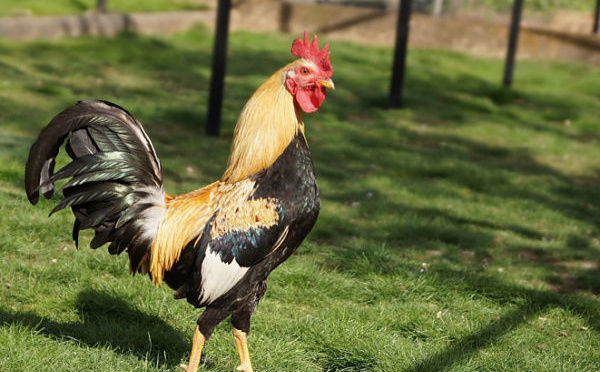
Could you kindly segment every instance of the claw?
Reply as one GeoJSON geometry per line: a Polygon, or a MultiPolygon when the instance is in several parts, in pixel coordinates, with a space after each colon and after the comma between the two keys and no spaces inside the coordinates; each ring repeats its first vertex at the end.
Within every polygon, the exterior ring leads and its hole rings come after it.
{"type": "MultiPolygon", "coordinates": [[[[199,365],[205,365],[210,363],[210,359],[208,356],[204,355],[202,355],[200,359],[200,361],[199,365]]],[[[178,365],[180,366],[178,367],[184,371],[188,372],[188,365],[182,363],[182,364],[178,365]]],[[[190,370],[191,372],[191,369],[190,370]]]]}
{"type": "Polygon", "coordinates": [[[197,370],[194,370],[188,367],[189,366],[185,364],[181,364],[180,363],[179,368],[186,372],[197,372],[197,370]]]}
{"type": "Polygon", "coordinates": [[[252,366],[248,364],[246,365],[241,365],[236,368],[238,371],[243,372],[253,372],[252,366]]]}
{"type": "MultiPolygon", "coordinates": [[[[181,364],[180,363],[179,368],[186,372],[191,372],[191,369],[188,368],[188,365],[184,364],[181,364]]],[[[192,371],[195,372],[197,371],[192,371]]]]}

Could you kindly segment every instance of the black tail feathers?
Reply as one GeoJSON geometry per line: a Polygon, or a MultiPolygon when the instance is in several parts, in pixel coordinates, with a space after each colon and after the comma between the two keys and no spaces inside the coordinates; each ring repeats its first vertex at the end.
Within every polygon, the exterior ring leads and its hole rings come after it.
{"type": "Polygon", "coordinates": [[[47,199],[53,196],[55,182],[61,179],[69,179],[62,188],[64,199],[53,209],[52,213],[70,206],[76,218],[73,230],[73,238],[77,242],[79,229],[93,228],[96,234],[90,245],[95,248],[111,241],[110,253],[119,253],[129,247],[130,258],[137,257],[131,263],[132,269],[137,270],[145,252],[149,247],[162,214],[164,201],[162,169],[152,144],[138,121],[124,109],[110,102],[92,100],[80,102],[57,115],[41,132],[30,151],[25,174],[25,187],[29,201],[34,205],[38,202],[40,190],[47,199]],[[73,161],[54,173],[56,156],[66,139],[65,149],[73,161]]]}

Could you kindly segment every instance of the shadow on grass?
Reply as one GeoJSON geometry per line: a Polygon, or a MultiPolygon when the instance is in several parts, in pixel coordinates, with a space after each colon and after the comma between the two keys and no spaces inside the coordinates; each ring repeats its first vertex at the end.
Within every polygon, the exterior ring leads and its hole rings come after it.
{"type": "MultiPolygon", "coordinates": [[[[382,223],[372,230],[370,225],[348,225],[346,216],[324,215],[320,217],[329,231],[323,231],[318,224],[313,238],[324,239],[336,245],[349,236],[364,236],[394,244],[405,245],[437,240],[458,245],[463,249],[476,251],[494,246],[494,237],[498,232],[507,231],[520,236],[533,245],[561,239],[555,232],[533,227],[529,221],[520,220],[500,222],[492,218],[465,216],[461,211],[442,207],[417,207],[394,197],[390,190],[383,188],[368,190],[358,185],[361,179],[372,177],[387,177],[398,182],[398,187],[407,187],[421,198],[438,197],[434,192],[438,191],[449,194],[455,205],[463,202],[474,203],[469,198],[480,196],[495,202],[502,201],[513,204],[536,205],[590,226],[585,236],[570,235],[567,248],[583,259],[594,259],[599,248],[590,242],[590,237],[600,224],[600,212],[592,203],[600,198],[600,175],[584,178],[568,176],[547,165],[537,161],[527,148],[511,149],[507,147],[486,145],[480,142],[449,135],[425,134],[399,127],[396,131],[403,140],[396,143],[387,141],[385,136],[350,134],[347,139],[352,145],[348,150],[336,151],[336,147],[314,149],[315,159],[329,159],[316,165],[319,174],[337,186],[334,192],[328,192],[325,199],[345,205],[359,199],[358,213],[363,220],[375,219],[384,215],[395,216],[410,216],[408,225],[398,226],[398,218],[381,218],[382,223]],[[514,182],[521,177],[538,177],[546,183],[537,188],[528,183],[514,182]],[[443,187],[435,188],[438,183],[448,183],[471,192],[467,197],[443,187]],[[353,164],[365,165],[357,170],[346,165],[351,155],[353,164]],[[385,153],[396,154],[395,158],[380,155],[385,153]],[[372,192],[368,200],[363,196],[367,191],[372,192]],[[379,169],[370,169],[369,164],[374,164],[379,169]]],[[[560,259],[547,256],[534,255],[527,256],[535,263],[551,266],[560,259]]],[[[600,294],[600,283],[590,290],[595,294],[600,294]]],[[[521,247],[515,247],[516,254],[521,247]]]]}
{"type": "MultiPolygon", "coordinates": [[[[568,175],[549,164],[540,162],[531,148],[497,145],[476,139],[459,136],[447,131],[419,130],[418,124],[442,128],[472,125],[482,121],[506,127],[526,128],[576,142],[588,142],[600,137],[598,132],[568,130],[561,122],[567,119],[577,119],[580,111],[578,104],[566,96],[550,93],[529,93],[517,90],[507,91],[474,74],[453,76],[440,74],[430,69],[425,77],[418,72],[408,80],[406,88],[408,123],[393,122],[404,115],[378,114],[373,106],[385,107],[387,92],[379,86],[372,89],[354,88],[365,84],[359,77],[342,73],[335,82],[341,87],[354,87],[349,99],[356,102],[354,106],[338,103],[330,109],[335,118],[347,118],[353,125],[331,145],[313,147],[317,172],[336,187],[333,191],[324,190],[325,199],[342,204],[359,204],[356,214],[363,220],[381,220],[382,224],[349,224],[347,216],[320,216],[324,229],[318,223],[313,238],[344,247],[347,237],[366,237],[398,246],[425,247],[427,242],[439,241],[472,251],[483,257],[490,255],[487,250],[496,247],[495,239],[498,232],[507,231],[522,237],[530,247],[506,247],[516,255],[523,253],[532,264],[546,266],[550,271],[571,272],[562,283],[561,275],[549,278],[559,291],[582,289],[600,295],[600,276],[594,274],[594,267],[588,269],[566,268],[563,262],[571,256],[578,260],[595,261],[599,252],[598,245],[590,243],[592,237],[600,232],[600,211],[593,202],[600,199],[600,172],[586,177],[568,175]],[[483,198],[498,203],[514,205],[533,205],[579,222],[588,229],[585,233],[570,236],[563,253],[547,252],[543,255],[528,254],[536,245],[564,239],[555,231],[535,228],[530,221],[520,220],[500,222],[492,216],[475,217],[444,207],[416,207],[409,202],[401,201],[385,188],[367,189],[360,181],[371,177],[386,177],[400,187],[406,187],[419,198],[439,197],[435,192],[451,194],[452,190],[436,184],[449,184],[470,192],[468,196],[457,193],[448,196],[456,205],[464,202],[473,204],[473,198],[483,198]],[[398,225],[398,215],[407,217],[412,224],[398,225]],[[360,122],[353,122],[361,110],[365,119],[360,122]],[[360,195],[371,194],[368,200],[360,195]],[[543,183],[536,186],[534,178],[543,183]],[[582,276],[582,281],[571,279],[582,276]]],[[[461,264],[462,259],[458,257],[454,261],[461,264]]]]}
{"type": "Polygon", "coordinates": [[[92,347],[104,348],[108,346],[114,352],[129,355],[133,355],[142,360],[150,360],[162,366],[164,365],[175,368],[180,362],[180,356],[186,353],[189,347],[189,340],[158,317],[152,316],[133,308],[123,300],[107,293],[91,290],[80,292],[75,305],[79,314],[80,321],[72,322],[59,322],[51,320],[30,312],[11,312],[0,308],[0,326],[11,326],[20,324],[49,337],[61,341],[73,341],[92,347]]]}
{"type": "Polygon", "coordinates": [[[464,271],[443,270],[439,273],[443,280],[448,280],[475,293],[478,293],[489,298],[495,298],[499,302],[508,302],[510,310],[477,331],[469,335],[456,340],[442,350],[429,356],[411,367],[404,369],[405,372],[426,372],[446,369],[457,363],[469,359],[480,350],[492,345],[498,339],[514,330],[522,324],[530,321],[551,308],[562,308],[588,321],[590,331],[600,332],[600,306],[595,299],[573,295],[562,295],[552,291],[547,291],[528,289],[515,285],[510,285],[486,276],[474,274],[465,277],[464,271]],[[519,304],[511,305],[509,304],[518,298],[519,304]]]}

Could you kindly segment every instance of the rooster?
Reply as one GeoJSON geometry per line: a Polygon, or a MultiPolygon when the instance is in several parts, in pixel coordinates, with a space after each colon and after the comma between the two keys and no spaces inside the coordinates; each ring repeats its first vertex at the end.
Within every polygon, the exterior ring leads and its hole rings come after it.
{"type": "Polygon", "coordinates": [[[68,179],[62,188],[64,197],[50,214],[70,206],[75,217],[72,235],[77,246],[79,230],[91,228],[95,233],[90,245],[94,249],[109,243],[108,250],[111,254],[128,253],[131,273],[147,273],[156,286],[165,281],[175,292],[175,299],[185,298],[197,308],[205,308],[197,322],[186,372],[197,372],[204,345],[220,322],[231,316],[234,339],[241,363],[237,370],[252,372],[247,342],[252,314],[265,293],[267,276],[294,252],[312,228],[317,218],[320,204],[310,151],[307,144],[302,114],[316,112],[325,99],[327,89],[334,89],[328,45],[319,49],[316,35],[311,42],[306,32],[303,39],[293,40],[291,51],[298,59],[281,68],[256,90],[244,107],[236,125],[228,164],[221,179],[195,191],[175,196],[164,193],[162,168],[152,144],[139,122],[124,109],[110,102],[94,100],[80,102],[55,116],[41,132],[31,148],[26,166],[25,187],[29,201],[35,205],[41,192],[47,199],[52,197],[56,180],[68,179]],[[56,155],[65,140],[65,150],[73,161],[54,173],[56,155]]]}

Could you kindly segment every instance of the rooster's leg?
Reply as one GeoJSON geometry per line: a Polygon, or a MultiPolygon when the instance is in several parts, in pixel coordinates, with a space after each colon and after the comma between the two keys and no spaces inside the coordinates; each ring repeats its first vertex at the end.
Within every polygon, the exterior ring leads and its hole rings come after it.
{"type": "Polygon", "coordinates": [[[247,336],[249,332],[252,315],[258,303],[265,293],[266,291],[266,281],[261,281],[250,294],[255,295],[251,300],[246,302],[242,307],[232,314],[231,320],[233,327],[233,334],[241,364],[237,369],[244,372],[254,372],[251,364],[247,342],[247,336]]]}
{"type": "Polygon", "coordinates": [[[186,372],[197,372],[200,361],[201,360],[202,352],[206,339],[200,330],[198,325],[194,332],[192,348],[190,358],[187,366],[182,365],[186,372]]]}
{"type": "Polygon", "coordinates": [[[237,370],[244,372],[253,372],[251,364],[247,342],[247,333],[234,327],[233,330],[233,334],[240,360],[241,363],[237,370]]]}

